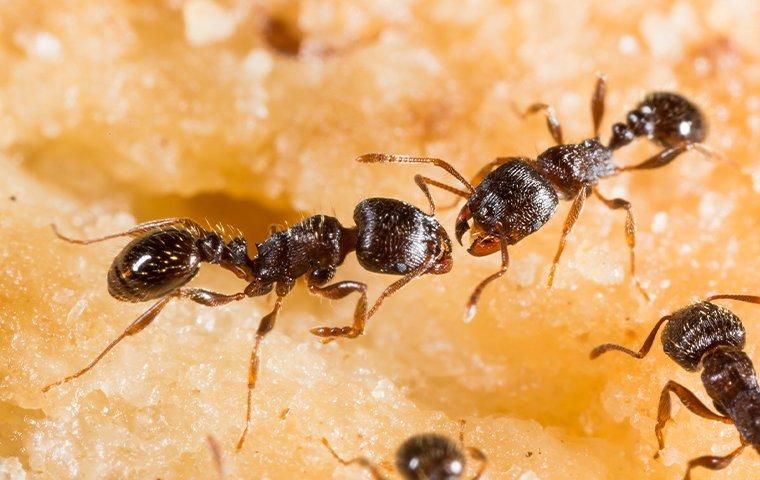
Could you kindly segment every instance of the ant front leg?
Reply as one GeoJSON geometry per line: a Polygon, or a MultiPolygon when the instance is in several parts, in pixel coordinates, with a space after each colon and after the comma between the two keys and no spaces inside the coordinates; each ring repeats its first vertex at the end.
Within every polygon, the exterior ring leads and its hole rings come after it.
{"type": "Polygon", "coordinates": [[[181,288],[174,292],[166,295],[152,306],[124,330],[119,336],[106,346],[87,366],[75,373],[59,381],[48,385],[41,390],[45,393],[54,387],[70,381],[79,377],[90,370],[111,350],[120,342],[127,337],[137,334],[149,325],[172,299],[179,298],[185,298],[204,305],[213,307],[223,305],[231,302],[241,300],[247,296],[243,293],[239,293],[228,295],[197,288],[181,288]]]}
{"type": "Polygon", "coordinates": [[[742,453],[747,444],[742,439],[742,445],[727,455],[721,457],[717,456],[704,456],[693,459],[688,462],[688,466],[683,480],[691,480],[691,470],[697,467],[701,467],[713,470],[720,470],[729,466],[732,461],[742,453]]]}
{"type": "Polygon", "coordinates": [[[61,234],[56,225],[52,224],[51,226],[59,239],[76,244],[85,245],[125,236],[136,237],[148,232],[176,226],[181,227],[190,231],[199,233],[205,231],[198,223],[188,218],[169,218],[165,219],[157,220],[147,222],[137,225],[129,230],[91,239],[75,239],[61,234]]]}
{"type": "Polygon", "coordinates": [[[561,126],[556,114],[555,110],[551,105],[543,103],[534,103],[526,108],[523,112],[517,112],[521,118],[525,118],[530,115],[541,112],[545,115],[547,127],[551,134],[556,144],[559,145],[563,144],[563,136],[561,126]]]}
{"type": "Polygon", "coordinates": [[[326,438],[322,438],[321,442],[328,450],[333,457],[340,463],[345,466],[356,464],[368,470],[372,476],[374,480],[386,480],[386,477],[382,475],[378,469],[365,457],[356,457],[349,460],[345,460],[336,453],[326,438]]]}
{"type": "Polygon", "coordinates": [[[477,311],[477,304],[483,291],[488,284],[504,275],[508,269],[509,265],[509,259],[507,237],[503,234],[500,235],[499,240],[501,255],[501,266],[499,270],[493,274],[487,277],[478,284],[471,294],[465,309],[465,322],[471,321],[474,317],[477,311]]]}
{"type": "Polygon", "coordinates": [[[605,198],[597,189],[593,189],[594,193],[610,210],[624,209],[626,213],[625,233],[627,244],[629,249],[630,263],[630,269],[632,278],[637,288],[647,301],[652,300],[649,294],[640,283],[636,275],[635,264],[636,225],[630,202],[621,198],[609,199],[605,198]]]}
{"type": "Polygon", "coordinates": [[[251,353],[249,363],[247,387],[247,402],[245,424],[244,429],[240,436],[236,446],[236,450],[241,450],[250,426],[252,406],[252,394],[255,387],[258,376],[260,361],[259,351],[261,343],[265,336],[273,329],[282,306],[284,297],[287,295],[294,285],[293,281],[287,282],[278,282],[276,288],[277,297],[272,311],[263,317],[260,322],[254,338],[254,344],[251,353]]]}
{"type": "Polygon", "coordinates": [[[577,194],[572,204],[564,225],[558,248],[552,263],[547,283],[547,288],[552,288],[557,267],[566,244],[567,238],[575,224],[584,206],[585,200],[591,192],[591,187],[587,186],[583,186],[577,194]]]}
{"type": "Polygon", "coordinates": [[[671,414],[671,407],[670,392],[675,393],[678,398],[687,408],[691,412],[703,418],[729,424],[733,423],[731,419],[713,412],[703,403],[699,399],[695,394],[682,385],[670,380],[663,389],[659,400],[658,417],[657,423],[655,427],[655,433],[658,441],[659,449],[653,458],[658,458],[661,450],[665,447],[663,433],[663,429],[667,422],[672,419],[671,414]]]}

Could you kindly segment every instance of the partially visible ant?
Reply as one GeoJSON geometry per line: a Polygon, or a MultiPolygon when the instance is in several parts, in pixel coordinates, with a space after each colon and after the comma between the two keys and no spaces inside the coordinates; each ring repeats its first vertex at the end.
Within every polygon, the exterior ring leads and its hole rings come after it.
{"type": "MultiPolygon", "coordinates": [[[[460,446],[446,436],[434,433],[418,434],[407,439],[397,450],[395,466],[399,474],[406,480],[459,480],[466,472],[466,458],[462,450],[463,448],[471,458],[479,463],[475,474],[470,480],[477,480],[481,478],[487,466],[487,459],[484,453],[475,447],[464,447],[464,421],[461,421],[462,428],[460,432],[460,446]]],[[[337,454],[326,439],[322,437],[321,441],[335,459],[343,465],[356,464],[368,470],[375,480],[386,480],[377,467],[366,457],[357,457],[349,460],[345,460],[337,454]]]]}
{"type": "Polygon", "coordinates": [[[760,392],[755,369],[749,356],[743,351],[746,334],[741,320],[729,310],[711,302],[715,300],[728,299],[760,304],[760,296],[738,295],[713,295],[701,302],[690,305],[659,319],[637,353],[617,344],[602,344],[591,351],[590,358],[594,359],[609,351],[616,350],[638,359],[644,358],[650,350],[661,324],[666,323],[661,339],[665,353],[680,366],[688,371],[694,372],[703,367],[701,378],[706,391],[719,413],[714,413],[683,385],[671,380],[665,386],[659,399],[658,419],[655,429],[659,447],[656,458],[664,447],[663,428],[671,418],[671,406],[670,393],[674,393],[692,413],[707,419],[735,425],[740,435],[741,446],[726,456],[702,456],[689,461],[684,480],[691,479],[691,470],[697,467],[719,470],[727,467],[748,445],[752,445],[760,454],[760,392]]]}
{"type": "Polygon", "coordinates": [[[499,157],[485,165],[469,183],[450,164],[440,159],[389,154],[369,153],[356,158],[361,163],[417,163],[430,164],[444,169],[464,186],[464,190],[418,175],[414,178],[427,195],[427,185],[435,186],[465,199],[465,203],[457,218],[455,232],[460,245],[465,233],[470,230],[472,241],[467,251],[474,256],[485,256],[501,251],[501,269],[483,280],[473,291],[467,304],[465,316],[469,320],[475,315],[477,302],[485,286],[507,272],[509,261],[507,248],[540,229],[555,213],[559,200],[573,200],[548,277],[547,286],[551,288],[566,241],[583,208],[586,198],[593,194],[612,210],[624,209],[626,213],[625,233],[630,255],[631,276],[640,293],[649,301],[649,295],[638,281],[635,270],[635,222],[630,202],[621,198],[608,199],[596,188],[599,180],[627,171],[663,167],[688,150],[694,149],[709,157],[716,155],[702,144],[707,132],[707,124],[698,108],[687,99],[675,93],[658,92],[649,94],[633,111],[629,112],[625,123],[617,123],[612,126],[612,134],[606,146],[600,142],[599,132],[604,110],[606,78],[599,75],[591,102],[594,131],[594,137],[575,144],[563,143],[562,129],[553,109],[549,104],[537,103],[528,107],[524,115],[543,112],[550,132],[556,144],[532,159],[523,157],[499,157]],[[619,167],[613,163],[613,152],[641,136],[645,136],[664,148],[658,153],[635,166],[619,167]]]}
{"type": "Polygon", "coordinates": [[[212,308],[245,298],[265,295],[274,289],[276,298],[273,310],[262,318],[257,329],[249,363],[246,425],[236,446],[241,449],[251,421],[252,394],[258,375],[260,345],[265,335],[272,330],[286,295],[290,292],[298,278],[305,277],[310,292],[331,299],[341,299],[355,292],[360,296],[355,308],[352,325],[341,327],[316,327],[310,332],[328,341],[336,337],[354,338],[364,333],[366,321],[374,314],[384,300],[415,278],[427,273],[444,274],[452,268],[451,242],[445,230],[434,218],[434,206],[431,201],[432,214],[426,214],[416,207],[396,199],[372,198],[359,202],[354,212],[355,227],[343,227],[336,218],[323,215],[312,216],[284,231],[272,230],[269,238],[256,246],[257,254],[253,259],[248,256],[246,239],[239,236],[226,243],[219,233],[207,230],[188,218],[171,218],[144,223],[126,231],[89,240],[78,240],[63,236],[53,227],[59,239],[78,244],[89,244],[124,236],[136,237],[116,256],[108,273],[108,292],[118,300],[129,302],[159,300],[130,325],[83,369],[45,387],[43,392],[82,375],[91,369],[124,338],[137,334],[150,324],[172,299],[187,299],[212,308]],[[371,309],[367,310],[366,284],[355,281],[341,281],[328,285],[349,252],[356,252],[360,265],[368,271],[403,276],[384,290],[371,309]],[[203,262],[219,265],[249,283],[242,292],[229,295],[198,288],[184,287],[198,272],[203,262]]]}

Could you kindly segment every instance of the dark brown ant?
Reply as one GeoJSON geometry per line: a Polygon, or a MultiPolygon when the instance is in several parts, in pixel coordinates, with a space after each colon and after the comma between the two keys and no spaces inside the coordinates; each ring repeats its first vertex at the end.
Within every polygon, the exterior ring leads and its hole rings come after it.
{"type": "MultiPolygon", "coordinates": [[[[466,459],[460,447],[454,441],[443,435],[432,433],[414,435],[408,439],[397,449],[395,466],[400,475],[406,480],[459,480],[466,472],[466,459]]],[[[336,460],[344,465],[356,464],[368,470],[375,480],[384,480],[387,478],[365,457],[358,457],[348,460],[341,458],[330,445],[327,439],[322,437],[321,441],[336,460]]],[[[479,464],[475,474],[471,480],[477,480],[481,478],[487,466],[487,459],[484,453],[475,447],[466,447],[465,451],[479,464]]],[[[462,422],[462,430],[460,434],[460,444],[464,444],[463,434],[464,422],[462,422]]]]}
{"type": "Polygon", "coordinates": [[[698,467],[719,470],[727,467],[749,444],[760,454],[760,392],[754,367],[750,358],[743,350],[746,334],[741,320],[729,310],[714,304],[713,300],[728,299],[760,304],[760,296],[738,295],[714,295],[701,302],[690,305],[659,319],[637,353],[617,344],[602,344],[591,351],[590,358],[594,359],[609,351],[620,351],[638,359],[644,358],[650,349],[662,324],[667,322],[661,338],[665,353],[681,367],[692,372],[703,368],[701,378],[705,388],[719,414],[714,413],[684,386],[672,380],[667,383],[660,396],[657,421],[655,432],[659,446],[655,459],[664,447],[663,428],[671,417],[671,406],[670,393],[674,393],[692,413],[707,419],[735,425],[740,435],[741,446],[726,456],[702,456],[689,461],[684,480],[691,479],[691,469],[698,467]]]}
{"type": "Polygon", "coordinates": [[[416,207],[394,199],[372,198],[359,202],[354,212],[355,227],[344,228],[336,218],[323,215],[312,216],[284,231],[272,231],[269,238],[257,246],[257,255],[253,258],[248,257],[246,241],[241,235],[226,243],[219,233],[205,229],[191,219],[173,218],[143,223],[127,231],[89,240],[77,240],[55,233],[62,239],[72,243],[88,244],[124,236],[136,237],[116,256],[108,273],[108,292],[116,299],[129,302],[159,300],[129,326],[83,369],[45,387],[43,391],[81,376],[92,368],[115,346],[125,338],[136,334],[148,326],[171,300],[182,298],[213,307],[275,291],[276,298],[273,310],[262,318],[257,330],[249,363],[246,425],[236,448],[242,447],[251,420],[251,396],[258,376],[260,344],[265,335],[272,330],[286,295],[291,291],[297,279],[305,276],[309,291],[330,299],[341,299],[355,292],[359,294],[352,325],[341,327],[318,327],[311,330],[313,334],[328,340],[337,337],[354,338],[363,334],[366,322],[376,311],[384,300],[415,278],[427,273],[446,274],[452,267],[451,243],[446,232],[432,214],[426,214],[416,207]],[[328,285],[349,252],[356,252],[360,266],[369,271],[403,276],[384,290],[371,309],[367,310],[366,284],[355,281],[341,281],[328,285]],[[197,274],[202,262],[221,265],[249,283],[244,291],[229,295],[198,288],[183,287],[197,274]]]}
{"type": "Polygon", "coordinates": [[[375,153],[359,156],[357,160],[364,163],[428,163],[444,169],[464,186],[464,190],[418,175],[414,178],[427,195],[427,185],[432,185],[464,198],[466,202],[457,218],[455,232],[460,245],[465,233],[470,230],[472,241],[467,251],[474,256],[484,256],[500,251],[502,262],[500,270],[483,280],[474,290],[467,304],[466,318],[471,319],[476,311],[476,305],[485,286],[505,273],[509,263],[507,248],[540,229],[555,213],[559,200],[573,200],[564,226],[558,249],[553,260],[547,283],[549,289],[553,284],[556,270],[568,236],[582,211],[586,198],[593,194],[612,210],[623,209],[626,213],[625,233],[630,255],[630,268],[633,281],[644,297],[650,298],[637,279],[635,271],[635,222],[630,203],[622,198],[607,199],[597,188],[598,181],[624,171],[659,168],[668,164],[681,154],[693,148],[708,156],[715,155],[699,142],[705,139],[707,124],[698,108],[679,94],[661,92],[649,94],[627,117],[626,122],[613,124],[611,137],[606,146],[600,142],[599,132],[604,110],[606,79],[599,75],[591,102],[594,137],[575,144],[563,143],[562,129],[553,109],[549,104],[537,103],[528,107],[524,115],[543,112],[550,132],[556,144],[543,152],[535,159],[520,157],[499,157],[482,168],[469,183],[452,166],[440,159],[375,153]],[[661,151],[638,165],[618,168],[613,162],[613,152],[641,136],[645,136],[663,147],[661,151]]]}

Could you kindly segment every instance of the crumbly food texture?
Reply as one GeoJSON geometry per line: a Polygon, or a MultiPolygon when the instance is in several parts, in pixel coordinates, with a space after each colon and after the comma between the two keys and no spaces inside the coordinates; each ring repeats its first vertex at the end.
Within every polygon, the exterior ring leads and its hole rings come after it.
{"type": "MultiPolygon", "coordinates": [[[[760,5],[742,0],[553,2],[473,0],[383,1],[304,0],[298,1],[202,0],[49,2],[10,0],[0,10],[0,478],[211,478],[213,466],[205,436],[218,439],[229,478],[283,479],[370,478],[358,468],[339,466],[318,441],[325,436],[342,456],[363,455],[390,468],[396,448],[412,434],[433,431],[457,438],[460,418],[467,419],[465,440],[488,455],[490,479],[680,479],[690,457],[726,454],[739,444],[735,428],[701,419],[679,407],[666,431],[666,449],[656,461],[654,429],[659,392],[670,378],[706,397],[697,376],[681,370],[659,350],[640,361],[610,354],[591,363],[586,356],[595,345],[613,340],[636,348],[659,317],[712,293],[757,293],[760,250],[760,5]],[[82,367],[150,304],[124,304],[107,295],[106,271],[126,239],[83,247],[57,241],[48,225],[54,222],[70,236],[95,237],[155,218],[180,215],[241,228],[251,246],[267,237],[269,223],[291,224],[319,212],[350,222],[354,206],[366,197],[394,197],[428,208],[411,177],[418,172],[443,180],[438,171],[402,165],[359,165],[354,156],[373,151],[444,157],[469,177],[496,155],[535,157],[551,140],[541,118],[519,119],[510,106],[542,101],[555,105],[567,140],[577,141],[591,134],[589,100],[597,70],[610,78],[603,135],[651,90],[680,91],[704,110],[711,128],[706,142],[730,161],[708,162],[692,151],[662,170],[621,176],[600,184],[602,193],[631,200],[638,223],[638,274],[656,299],[646,304],[629,280],[623,216],[590,199],[569,241],[552,292],[543,287],[569,205],[565,201],[543,229],[511,248],[511,271],[484,293],[474,322],[462,323],[464,304],[474,284],[498,268],[498,255],[476,259],[455,245],[455,267],[450,274],[424,277],[389,299],[369,323],[365,337],[322,344],[307,332],[313,326],[349,324],[354,299],[328,302],[309,295],[301,284],[287,298],[277,326],[264,343],[250,436],[242,453],[234,454],[234,443],[243,426],[247,361],[258,320],[271,308],[271,298],[249,299],[214,310],[185,302],[172,303],[147,330],[119,345],[89,374],[44,394],[40,388],[82,367]]],[[[695,471],[694,478],[755,479],[760,459],[749,450],[723,472],[695,471]]],[[[364,272],[350,255],[335,278],[367,281],[373,299],[395,278],[364,272]]],[[[205,266],[192,284],[234,293],[245,286],[228,272],[205,266]]],[[[756,306],[730,304],[747,328],[747,352],[756,365],[760,328],[756,306]]],[[[650,142],[638,141],[614,155],[619,164],[639,162],[657,150],[650,142]]],[[[451,233],[457,211],[443,210],[438,219],[451,233]]],[[[435,191],[442,206],[452,199],[435,191]]]]}

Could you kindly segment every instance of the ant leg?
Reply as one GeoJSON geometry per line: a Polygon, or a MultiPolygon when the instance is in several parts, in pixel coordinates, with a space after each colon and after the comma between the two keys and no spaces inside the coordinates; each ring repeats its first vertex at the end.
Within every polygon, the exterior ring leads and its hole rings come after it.
{"type": "Polygon", "coordinates": [[[656,335],[661,325],[669,320],[671,316],[664,316],[656,323],[638,352],[635,352],[627,348],[620,345],[611,343],[600,345],[593,349],[590,354],[590,359],[595,359],[606,352],[614,350],[619,351],[638,359],[644,358],[650,350],[656,337],[656,335]]]}
{"type": "Polygon", "coordinates": [[[127,236],[135,237],[148,232],[175,226],[183,227],[188,230],[201,232],[205,231],[198,223],[188,218],[168,218],[164,219],[151,221],[139,224],[129,230],[91,239],[76,239],[62,235],[55,224],[51,225],[55,234],[62,240],[72,243],[83,245],[99,242],[120,237],[127,236]]]}
{"type": "Polygon", "coordinates": [[[591,188],[588,186],[584,186],[578,193],[575,198],[569,212],[564,225],[562,234],[558,248],[553,261],[547,282],[547,287],[552,289],[557,266],[566,244],[567,237],[577,220],[583,208],[586,198],[591,192],[591,188]]]}
{"type": "Polygon", "coordinates": [[[466,420],[462,419],[460,421],[460,427],[459,440],[461,445],[466,451],[471,458],[479,463],[475,474],[471,480],[479,480],[485,471],[487,466],[487,458],[483,452],[477,448],[473,447],[466,447],[464,443],[464,431],[466,423],[466,420]]]}
{"type": "Polygon", "coordinates": [[[600,73],[597,77],[597,80],[594,92],[592,96],[591,105],[594,133],[595,138],[599,138],[599,132],[605,109],[606,83],[606,76],[600,73]]]}
{"type": "Polygon", "coordinates": [[[760,304],[760,296],[747,295],[727,294],[721,294],[708,297],[705,301],[710,302],[714,300],[723,299],[727,299],[741,301],[749,303],[760,304]]]}
{"type": "Polygon", "coordinates": [[[250,357],[247,385],[247,404],[246,411],[245,426],[236,445],[236,450],[241,450],[250,426],[252,405],[252,394],[255,387],[258,375],[260,361],[259,354],[260,346],[263,339],[273,328],[276,322],[277,317],[282,307],[283,299],[292,287],[292,284],[277,284],[277,296],[273,310],[266,315],[261,319],[255,335],[254,342],[250,357]]]}
{"type": "Polygon", "coordinates": [[[428,255],[421,265],[390,285],[382,292],[369,311],[366,318],[369,319],[374,315],[386,298],[392,295],[416,278],[428,272],[433,266],[436,259],[432,252],[429,252],[428,255]]]}
{"type": "Polygon", "coordinates": [[[706,468],[712,470],[720,470],[729,466],[732,461],[742,453],[747,444],[743,440],[741,446],[736,449],[732,452],[722,457],[714,456],[704,456],[693,459],[688,462],[688,465],[684,480],[691,480],[691,471],[693,468],[700,467],[706,468]]]}
{"type": "Polygon", "coordinates": [[[563,137],[560,123],[557,118],[555,110],[551,105],[543,103],[534,103],[526,108],[523,112],[517,111],[518,115],[523,118],[527,117],[529,115],[542,111],[546,119],[547,127],[557,145],[563,144],[563,137]]]}
{"type": "Polygon", "coordinates": [[[655,433],[658,441],[659,449],[653,458],[658,458],[661,450],[665,447],[663,434],[663,430],[668,420],[671,420],[671,407],[670,392],[674,393],[689,411],[699,416],[707,419],[729,424],[733,423],[730,418],[714,413],[703,403],[699,400],[697,396],[685,387],[671,379],[662,390],[659,402],[658,415],[658,419],[655,428],[655,433]]]}
{"type": "Polygon", "coordinates": [[[220,480],[224,479],[225,475],[222,456],[221,449],[215,437],[209,434],[206,438],[208,445],[209,449],[211,453],[214,464],[217,471],[217,475],[220,480]]]}
{"type": "Polygon", "coordinates": [[[431,164],[443,169],[459,181],[466,189],[470,193],[474,192],[474,188],[455,168],[448,163],[440,159],[425,157],[417,157],[402,155],[374,153],[371,153],[358,156],[355,160],[361,163],[412,163],[431,164]]]}
{"type": "MultiPolygon", "coordinates": [[[[704,145],[696,143],[683,143],[672,147],[666,148],[644,161],[638,164],[620,168],[619,171],[643,170],[648,169],[654,169],[666,166],[683,153],[692,149],[696,150],[705,157],[710,160],[724,160],[721,156],[704,145]]],[[[730,162],[736,167],[736,163],[730,162]]]]}
{"type": "Polygon", "coordinates": [[[314,335],[325,338],[342,337],[351,338],[355,338],[363,333],[367,316],[367,295],[366,293],[367,287],[365,283],[353,281],[341,281],[324,287],[320,287],[310,282],[308,286],[311,292],[330,299],[341,299],[354,292],[359,293],[360,297],[357,302],[354,314],[353,326],[337,327],[319,327],[313,328],[309,331],[314,335]]]}
{"type": "Polygon", "coordinates": [[[477,304],[484,289],[488,284],[502,276],[507,271],[509,264],[508,246],[506,236],[502,234],[499,239],[500,243],[501,259],[501,266],[499,270],[487,277],[478,284],[471,294],[465,309],[465,322],[471,321],[474,317],[477,311],[477,304]]]}
{"type": "Polygon", "coordinates": [[[626,213],[625,233],[630,255],[630,268],[632,278],[637,288],[647,301],[652,300],[649,294],[641,285],[636,275],[635,264],[635,243],[636,225],[632,210],[631,204],[626,200],[621,198],[609,199],[605,198],[597,189],[593,189],[594,193],[610,210],[625,209],[626,213]]]}
{"type": "Polygon", "coordinates": [[[478,466],[475,474],[472,478],[472,480],[479,480],[484,473],[487,467],[487,457],[482,451],[477,448],[473,447],[467,447],[466,450],[472,459],[478,462],[478,466]]]}
{"type": "Polygon", "coordinates": [[[372,463],[365,457],[356,457],[349,460],[345,460],[338,455],[331,446],[326,438],[322,438],[321,442],[328,450],[333,457],[340,463],[346,466],[356,464],[368,470],[375,480],[387,480],[372,463]]]}
{"type": "Polygon", "coordinates": [[[428,185],[432,185],[464,198],[469,198],[469,193],[442,183],[419,174],[414,177],[415,182],[420,188],[428,199],[430,206],[430,216],[434,216],[436,211],[436,206],[428,187],[428,185]]]}
{"type": "Polygon", "coordinates": [[[150,324],[171,300],[177,298],[186,298],[206,306],[218,306],[245,298],[246,294],[240,293],[229,295],[218,293],[196,288],[190,288],[186,289],[180,289],[168,294],[157,302],[141,315],[130,325],[84,368],[73,374],[68,376],[61,380],[48,385],[41,390],[45,393],[54,387],[70,381],[79,377],[90,370],[111,350],[126,337],[137,334],[150,324]]]}

